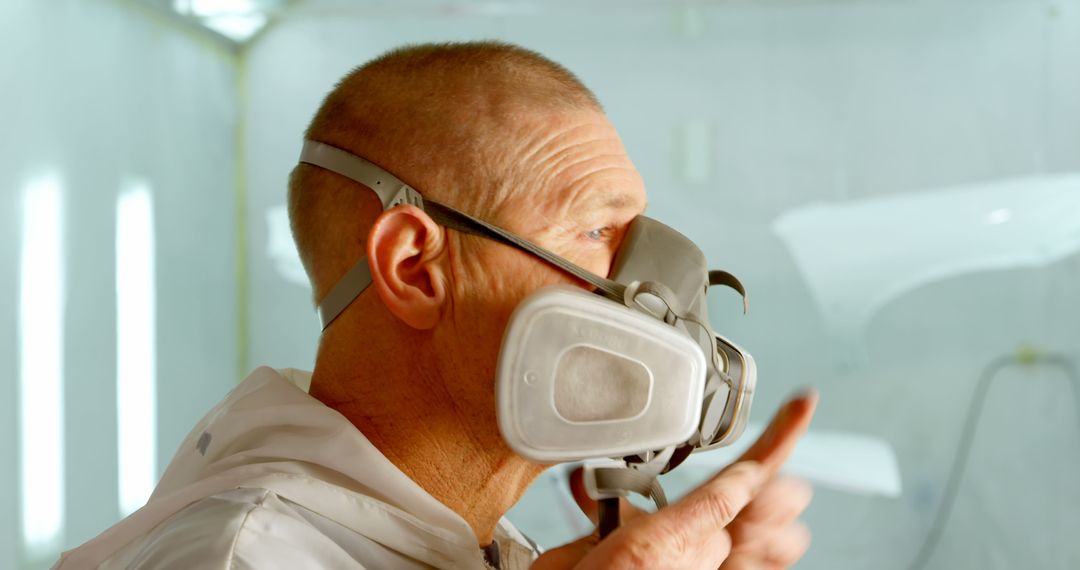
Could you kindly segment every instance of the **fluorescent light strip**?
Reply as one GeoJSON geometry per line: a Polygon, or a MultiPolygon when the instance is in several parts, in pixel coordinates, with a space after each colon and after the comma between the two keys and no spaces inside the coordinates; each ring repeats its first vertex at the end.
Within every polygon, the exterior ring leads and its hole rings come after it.
{"type": "Polygon", "coordinates": [[[155,323],[156,319],[153,209],[150,189],[144,184],[137,184],[122,193],[117,202],[116,233],[117,383],[118,475],[120,512],[125,516],[143,506],[153,490],[156,479],[156,347],[155,323]]]}
{"type": "Polygon", "coordinates": [[[60,182],[54,174],[34,181],[25,190],[22,207],[19,302],[20,448],[22,534],[25,546],[30,556],[48,553],[59,546],[64,523],[63,361],[63,326],[64,310],[62,200],[60,182]]]}

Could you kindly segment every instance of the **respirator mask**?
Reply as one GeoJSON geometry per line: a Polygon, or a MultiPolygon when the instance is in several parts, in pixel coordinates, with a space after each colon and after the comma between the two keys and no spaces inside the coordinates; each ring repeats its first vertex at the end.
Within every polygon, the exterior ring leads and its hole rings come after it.
{"type": "MultiPolygon", "coordinates": [[[[557,463],[609,457],[617,462],[586,470],[586,486],[595,499],[608,499],[634,491],[665,503],[655,477],[677,466],[692,452],[727,445],[739,437],[745,427],[756,380],[754,358],[727,339],[715,333],[709,325],[705,294],[712,284],[734,288],[747,302],[742,284],[728,272],[707,270],[705,257],[692,241],[656,220],[641,215],[631,223],[613,263],[609,278],[598,276],[510,232],[436,202],[423,199],[420,193],[383,169],[346,151],[319,142],[305,141],[300,161],[340,174],[376,192],[385,210],[406,203],[423,209],[437,224],[520,248],[595,288],[592,292],[573,286],[549,286],[531,293],[516,308],[505,331],[497,368],[496,392],[498,424],[505,440],[516,453],[538,462],[557,463]]],[[[336,284],[317,307],[324,330],[371,282],[367,258],[361,258],[336,284]]]]}

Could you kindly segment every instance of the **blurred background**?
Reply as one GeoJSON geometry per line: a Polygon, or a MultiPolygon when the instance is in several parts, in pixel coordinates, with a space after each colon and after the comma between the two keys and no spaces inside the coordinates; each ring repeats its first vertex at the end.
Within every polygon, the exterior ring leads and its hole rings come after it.
{"type": "MultiPolygon", "coordinates": [[[[751,312],[745,317],[734,295],[711,302],[713,326],[755,354],[761,371],[752,422],[760,426],[791,390],[813,384],[823,394],[819,413],[790,470],[814,481],[817,496],[806,516],[816,539],[800,569],[1080,568],[1080,387],[1075,365],[1080,358],[1080,0],[599,0],[2,0],[0,15],[0,466],[0,568],[42,568],[142,504],[189,427],[254,366],[311,368],[318,329],[284,214],[286,176],[298,157],[303,128],[332,84],[353,66],[402,43],[496,38],[533,48],[571,68],[598,94],[649,186],[650,213],[701,243],[713,266],[739,274],[751,293],[751,312]]],[[[563,493],[558,467],[536,483],[510,517],[544,546],[554,546],[589,530],[563,493]]],[[[676,495],[702,479],[731,456],[702,454],[667,478],[676,495]]]]}

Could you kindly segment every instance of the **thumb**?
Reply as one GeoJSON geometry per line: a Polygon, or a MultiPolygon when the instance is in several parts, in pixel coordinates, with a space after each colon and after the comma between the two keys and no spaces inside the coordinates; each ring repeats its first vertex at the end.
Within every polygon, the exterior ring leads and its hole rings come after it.
{"type": "Polygon", "coordinates": [[[573,568],[595,547],[599,540],[598,536],[593,534],[554,549],[548,550],[539,556],[530,566],[530,570],[563,570],[573,568]]]}

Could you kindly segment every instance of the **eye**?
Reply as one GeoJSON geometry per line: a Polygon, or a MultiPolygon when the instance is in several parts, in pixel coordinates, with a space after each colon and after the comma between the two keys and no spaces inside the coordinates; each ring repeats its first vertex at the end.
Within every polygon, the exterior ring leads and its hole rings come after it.
{"type": "Polygon", "coordinates": [[[585,235],[588,239],[596,241],[604,241],[610,237],[611,231],[611,227],[602,227],[586,232],[585,235]]]}

